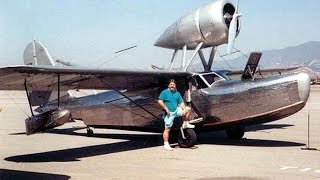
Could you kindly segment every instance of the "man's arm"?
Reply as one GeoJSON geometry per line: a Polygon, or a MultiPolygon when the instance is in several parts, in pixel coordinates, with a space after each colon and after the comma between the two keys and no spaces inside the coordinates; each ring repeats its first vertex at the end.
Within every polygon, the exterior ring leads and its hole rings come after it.
{"type": "Polygon", "coordinates": [[[182,109],[183,111],[186,107],[184,102],[181,102],[179,105],[179,107],[183,108],[182,109]]]}
{"type": "Polygon", "coordinates": [[[167,107],[166,107],[164,102],[162,102],[164,101],[160,99],[159,98],[158,103],[161,107],[163,109],[166,111],[167,115],[170,115],[170,112],[167,107]]]}
{"type": "Polygon", "coordinates": [[[179,94],[179,102],[178,106],[182,108],[183,112],[186,107],[183,99],[180,93],[179,94]]]}

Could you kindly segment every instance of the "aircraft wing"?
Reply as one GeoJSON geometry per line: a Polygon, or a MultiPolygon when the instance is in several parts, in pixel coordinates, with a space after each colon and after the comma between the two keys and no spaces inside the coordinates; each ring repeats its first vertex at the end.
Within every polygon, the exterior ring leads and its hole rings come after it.
{"type": "Polygon", "coordinates": [[[96,69],[73,67],[32,66],[24,65],[20,65],[16,66],[0,67],[0,90],[25,90],[25,83],[29,90],[47,91],[56,87],[57,87],[59,78],[60,90],[79,89],[114,89],[112,88],[131,90],[140,90],[148,88],[156,87],[167,84],[168,80],[172,78],[181,83],[185,83],[186,78],[192,75],[190,72],[176,71],[134,70],[101,69],[96,69]]]}

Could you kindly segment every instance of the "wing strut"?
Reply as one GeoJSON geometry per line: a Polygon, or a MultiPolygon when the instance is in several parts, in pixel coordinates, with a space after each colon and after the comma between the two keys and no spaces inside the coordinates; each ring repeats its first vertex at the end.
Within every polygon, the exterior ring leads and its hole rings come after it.
{"type": "Polygon", "coordinates": [[[60,107],[60,74],[58,74],[58,110],[60,107]]]}
{"type": "Polygon", "coordinates": [[[24,85],[25,89],[28,101],[30,110],[32,115],[33,117],[34,115],[34,113],[32,109],[30,98],[27,87],[27,85],[26,81],[27,81],[25,78],[24,85]]]}
{"type": "Polygon", "coordinates": [[[202,46],[204,42],[200,42],[197,46],[194,53],[191,58],[188,62],[187,65],[184,66],[184,71],[188,71],[187,70],[191,64],[195,59],[196,54],[198,53],[202,46]]]}
{"type": "Polygon", "coordinates": [[[123,93],[117,89],[107,82],[100,78],[101,81],[114,90],[120,94],[133,103],[145,111],[149,114],[153,116],[154,118],[159,119],[158,117],[149,111],[139,104],[137,103],[128,96],[123,93]]]}

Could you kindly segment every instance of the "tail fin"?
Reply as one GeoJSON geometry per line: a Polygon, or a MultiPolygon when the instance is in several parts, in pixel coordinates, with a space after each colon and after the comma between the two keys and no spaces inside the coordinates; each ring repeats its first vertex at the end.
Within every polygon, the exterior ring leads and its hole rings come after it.
{"type": "Polygon", "coordinates": [[[44,45],[39,42],[35,40],[28,44],[24,51],[23,57],[24,59],[24,64],[27,65],[36,65],[34,66],[41,65],[48,65],[55,66],[55,62],[53,61],[52,57],[47,50],[44,45]]]}
{"type": "MultiPolygon", "coordinates": [[[[27,65],[32,65],[37,66],[41,65],[50,66],[56,66],[56,65],[52,57],[49,53],[45,46],[41,43],[35,40],[30,43],[27,46],[24,51],[23,57],[24,59],[24,64],[27,65]]],[[[48,89],[48,91],[39,91],[33,90],[35,91],[30,92],[30,102],[32,106],[36,106],[44,104],[48,102],[57,98],[57,92],[51,89],[48,89]]],[[[67,94],[67,91],[64,91],[59,93],[61,94],[59,95],[63,96],[67,94]]],[[[55,78],[51,78],[53,79],[47,80],[53,82],[55,78]]]]}

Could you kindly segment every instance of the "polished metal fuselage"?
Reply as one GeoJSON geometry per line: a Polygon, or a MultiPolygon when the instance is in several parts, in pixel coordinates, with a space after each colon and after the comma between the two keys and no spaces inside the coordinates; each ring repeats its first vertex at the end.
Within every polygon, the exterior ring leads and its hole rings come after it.
{"type": "MultiPolygon", "coordinates": [[[[196,89],[191,92],[192,103],[197,116],[204,117],[205,120],[196,126],[201,129],[211,130],[228,128],[241,125],[243,126],[263,123],[277,120],[295,113],[304,107],[308,98],[310,89],[310,79],[308,75],[304,73],[290,75],[276,76],[262,79],[250,80],[241,80],[221,81],[214,83],[211,87],[200,89],[196,89]]],[[[162,111],[157,102],[159,89],[152,89],[142,92],[136,92],[129,100],[115,91],[108,91],[94,95],[77,98],[70,98],[60,103],[61,107],[69,110],[73,119],[81,119],[86,125],[94,127],[127,129],[153,131],[159,132],[163,130],[162,111]]],[[[50,104],[50,103],[38,109],[46,110],[57,105],[56,103],[50,104]]]]}
{"type": "Polygon", "coordinates": [[[310,87],[309,83],[310,79],[308,75],[304,73],[296,74],[280,76],[274,76],[266,78],[252,80],[232,81],[219,82],[210,88],[198,90],[192,92],[192,97],[197,100],[192,102],[199,109],[205,118],[204,127],[221,128],[225,128],[230,126],[243,125],[243,126],[256,124],[260,124],[280,119],[290,115],[302,109],[306,103],[309,95],[310,87]]]}

